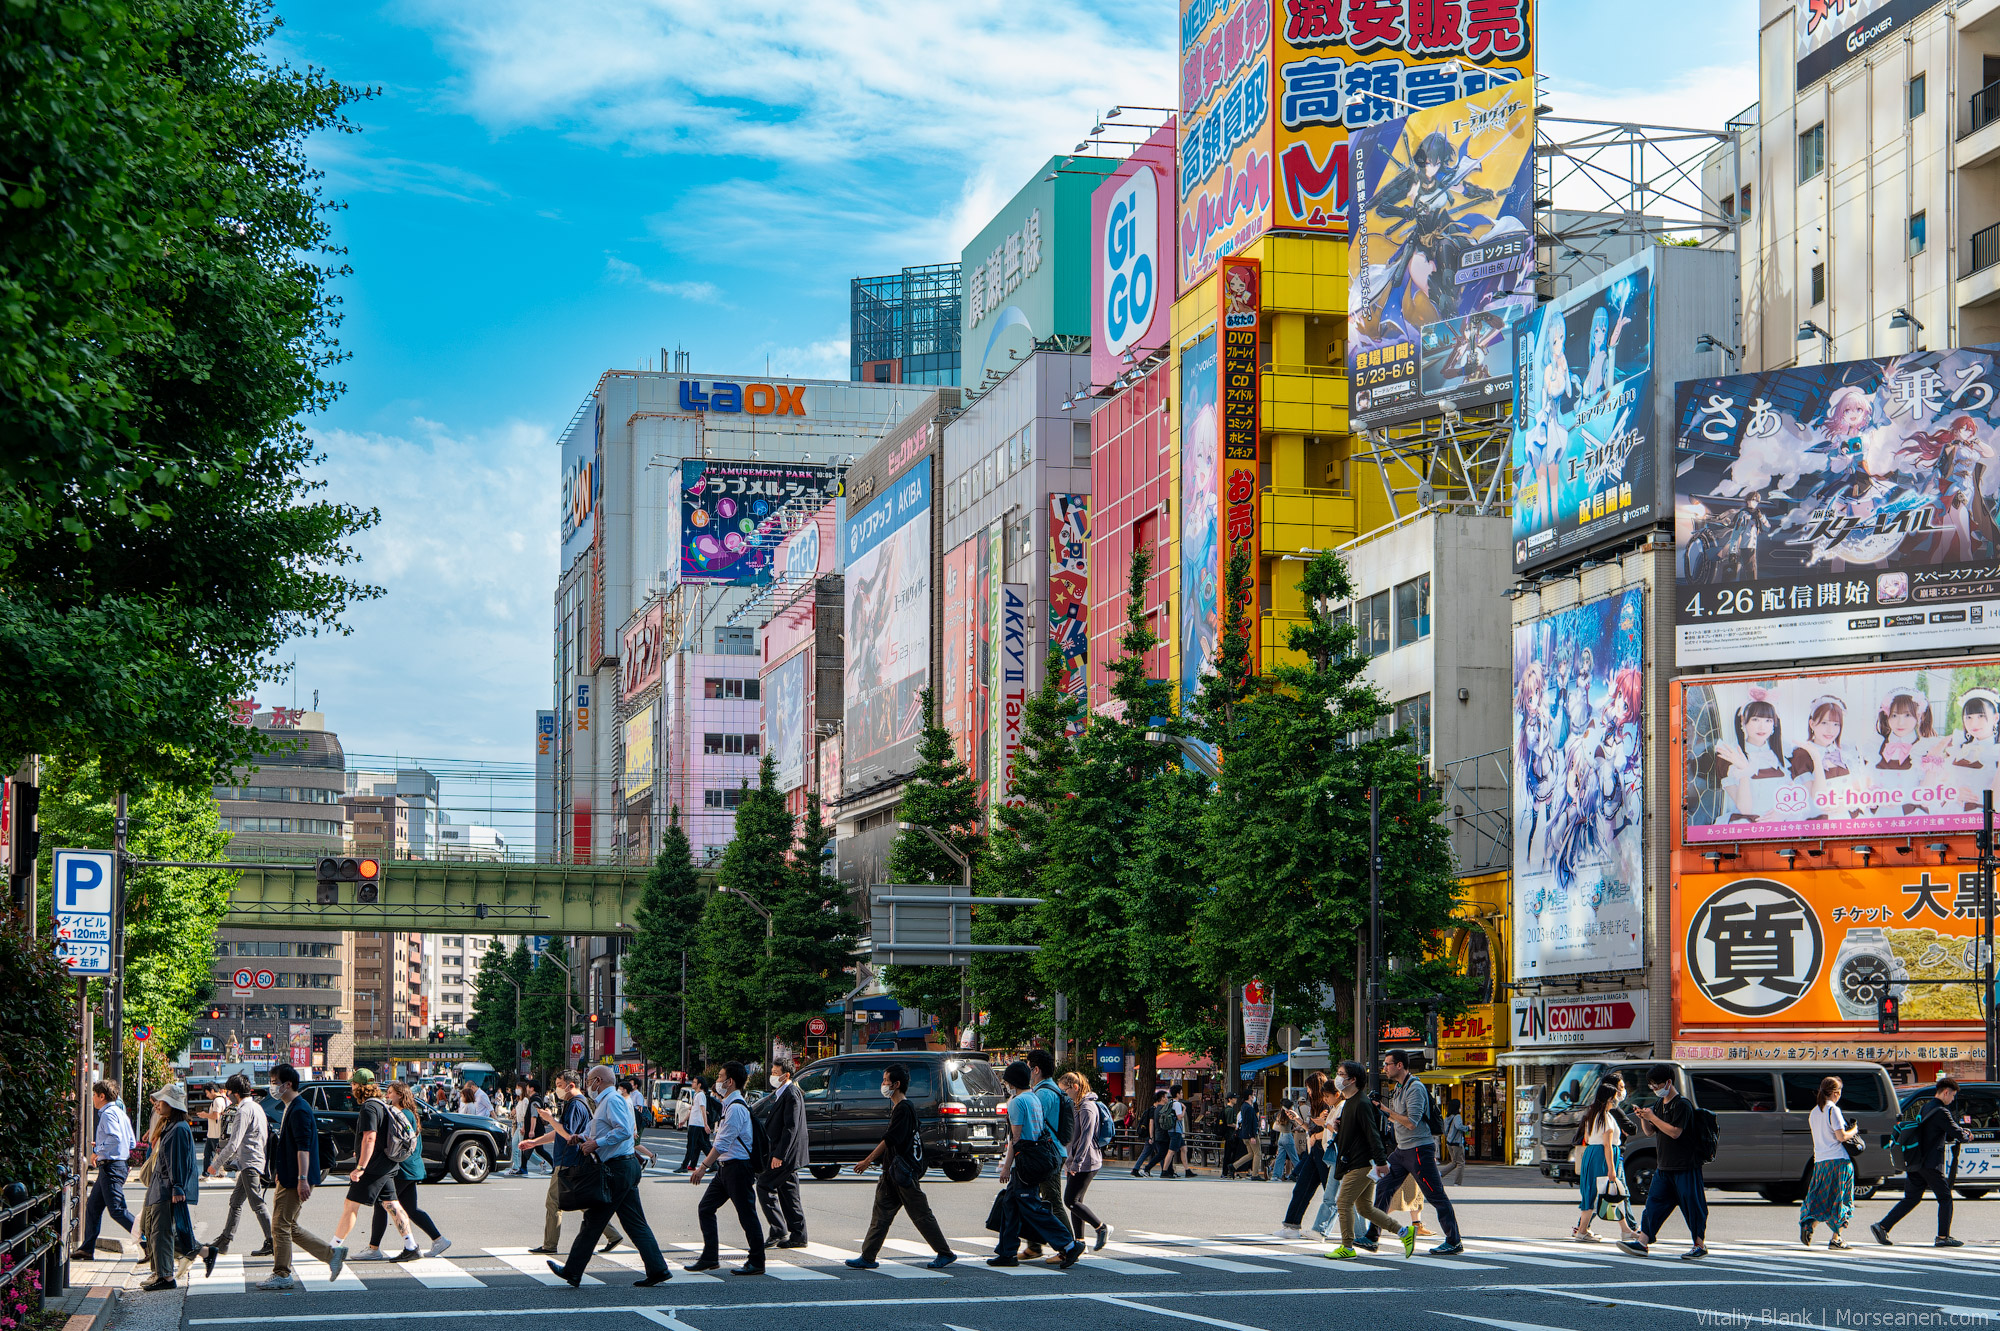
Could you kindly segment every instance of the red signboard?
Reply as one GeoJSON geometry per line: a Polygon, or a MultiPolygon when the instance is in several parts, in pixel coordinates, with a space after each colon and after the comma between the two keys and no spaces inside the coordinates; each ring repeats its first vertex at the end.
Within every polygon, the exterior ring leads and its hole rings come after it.
{"type": "Polygon", "coordinates": [[[808,1034],[815,1036],[824,1036],[827,1032],[827,1023],[824,1018],[815,1017],[808,1022],[808,1034]]]}

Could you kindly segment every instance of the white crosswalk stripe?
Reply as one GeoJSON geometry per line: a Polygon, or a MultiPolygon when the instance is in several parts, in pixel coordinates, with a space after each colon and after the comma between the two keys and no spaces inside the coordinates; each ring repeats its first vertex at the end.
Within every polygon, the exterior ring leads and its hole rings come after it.
{"type": "MultiPolygon", "coordinates": [[[[872,1270],[855,1272],[855,1274],[905,1279],[926,1279],[949,1278],[949,1271],[935,1271],[900,1261],[885,1261],[872,1270]]],[[[802,1248],[787,1251],[803,1252],[826,1261],[842,1263],[860,1256],[859,1251],[836,1248],[819,1242],[809,1242],[802,1248]]]]}
{"type": "MultiPolygon", "coordinates": [[[[520,1273],[544,1285],[559,1285],[567,1283],[547,1268],[548,1255],[528,1252],[525,1248],[488,1248],[486,1253],[520,1273]]],[[[593,1286],[602,1285],[603,1281],[586,1273],[582,1278],[581,1284],[593,1286]]]]}
{"type": "Polygon", "coordinates": [[[188,1289],[189,1295],[240,1294],[246,1291],[245,1259],[241,1255],[223,1254],[218,1256],[214,1275],[204,1276],[201,1261],[196,1261],[189,1274],[188,1289]]]}

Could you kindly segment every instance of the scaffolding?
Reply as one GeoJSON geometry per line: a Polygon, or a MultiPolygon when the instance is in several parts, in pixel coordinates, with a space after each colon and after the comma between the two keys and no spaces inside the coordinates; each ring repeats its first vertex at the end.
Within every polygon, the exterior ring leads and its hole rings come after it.
{"type": "Polygon", "coordinates": [[[851,279],[850,376],[855,382],[864,379],[864,366],[894,361],[899,364],[898,382],[957,386],[960,366],[962,273],[957,262],[903,268],[899,273],[851,279]]]}

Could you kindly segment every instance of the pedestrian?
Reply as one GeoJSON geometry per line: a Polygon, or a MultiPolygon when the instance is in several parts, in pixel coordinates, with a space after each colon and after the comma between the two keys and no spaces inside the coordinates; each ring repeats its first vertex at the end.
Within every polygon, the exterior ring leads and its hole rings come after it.
{"type": "Polygon", "coordinates": [[[1964,1242],[1950,1236],[1953,1207],[1950,1178],[1946,1172],[1945,1151],[1946,1143],[1961,1143],[1971,1139],[1970,1131],[1950,1112],[1959,1090],[1955,1078],[1938,1079],[1932,1101],[1919,1120],[1917,1144],[1913,1160],[1907,1151],[1904,1195],[1883,1219],[1869,1227],[1878,1243],[1891,1247],[1889,1235],[1895,1225],[1917,1207],[1926,1188],[1931,1189],[1938,1201],[1938,1228],[1934,1246],[1942,1248],[1964,1247],[1964,1242]]]}
{"type": "Polygon", "coordinates": [[[1448,1155],[1449,1163],[1444,1172],[1444,1178],[1455,1184],[1462,1184],[1467,1160],[1467,1134],[1460,1101],[1456,1098],[1448,1100],[1443,1143],[1448,1155]]]}
{"type": "Polygon", "coordinates": [[[1103,1250],[1113,1227],[1100,1219],[1084,1201],[1084,1195],[1102,1167],[1102,1153],[1098,1145],[1100,1125],[1108,1119],[1109,1112],[1090,1088],[1088,1081],[1077,1071],[1067,1071],[1059,1080],[1060,1089],[1070,1097],[1074,1106],[1075,1125],[1068,1145],[1062,1201],[1069,1215],[1072,1233],[1080,1239],[1087,1225],[1094,1233],[1093,1250],[1103,1250]]]}
{"type": "MultiPolygon", "coordinates": [[[[1406,1258],[1413,1255],[1417,1238],[1414,1225],[1396,1226],[1394,1219],[1371,1198],[1378,1177],[1388,1170],[1388,1155],[1375,1106],[1362,1096],[1367,1073],[1359,1062],[1343,1061],[1332,1082],[1336,1097],[1329,1190],[1333,1198],[1340,1237],[1338,1247],[1324,1254],[1328,1259],[1345,1260],[1357,1257],[1356,1212],[1373,1225],[1395,1229],[1406,1258]]],[[[1331,1221],[1324,1220],[1316,1227],[1324,1234],[1331,1221]]]]}
{"type": "Polygon", "coordinates": [[[489,1118],[493,1117],[494,1109],[492,1102],[484,1090],[470,1082],[466,1082],[460,1087],[460,1112],[469,1115],[489,1118]]]}
{"type": "Polygon", "coordinates": [[[687,1172],[710,1152],[708,1079],[698,1074],[693,1080],[693,1090],[687,1102],[687,1111],[684,1159],[675,1172],[687,1172]]]}
{"type": "Polygon", "coordinates": [[[512,1127],[512,1140],[515,1145],[516,1164],[510,1172],[516,1174],[526,1173],[529,1152],[519,1144],[530,1134],[529,1097],[525,1094],[517,1092],[503,1102],[502,1114],[512,1127]]]}
{"type": "MultiPolygon", "coordinates": [[[[1455,1256],[1464,1252],[1454,1210],[1441,1182],[1436,1165],[1437,1140],[1427,1120],[1433,1109],[1428,1088],[1410,1071],[1407,1054],[1400,1050],[1391,1050],[1383,1057],[1383,1074],[1394,1086],[1382,1109],[1396,1131],[1396,1148],[1389,1153],[1388,1168],[1377,1184],[1375,1203],[1378,1210],[1387,1210],[1407,1178],[1415,1177],[1422,1195],[1437,1209],[1446,1242],[1430,1249],[1432,1255],[1455,1256]]],[[[1366,1239],[1370,1247],[1375,1242],[1376,1226],[1371,1223],[1366,1239]]],[[[1420,1226],[1413,1220],[1410,1228],[1414,1234],[1420,1226]]]]}
{"type": "Polygon", "coordinates": [[[1281,1101],[1274,1118],[1276,1132],[1271,1177],[1279,1181],[1289,1181],[1299,1161],[1297,1107],[1294,1098],[1287,1094],[1281,1101]]]}
{"type": "Polygon", "coordinates": [[[1016,1093],[1006,1106],[1009,1138],[997,1173],[1003,1187],[1002,1222],[995,1256],[988,1259],[988,1266],[1011,1267],[1020,1265],[1018,1251],[1023,1232],[1039,1247],[1043,1240],[1060,1255],[1063,1268],[1073,1265],[1083,1252],[1083,1245],[1072,1237],[1063,1219],[1051,1210],[1040,1194],[1042,1185],[1062,1171],[1065,1153],[1058,1131],[1047,1120],[1045,1098],[1032,1089],[1030,1064],[1016,1059],[1003,1070],[1003,1081],[1016,1093]]]}
{"type": "Polygon", "coordinates": [[[136,1140],[133,1128],[114,1083],[104,1079],[94,1082],[91,1093],[96,1116],[90,1160],[98,1169],[87,1203],[81,1255],[87,1260],[95,1256],[103,1216],[108,1212],[112,1220],[131,1233],[137,1224],[123,1193],[136,1140]]]}
{"type": "Polygon", "coordinates": [[[589,1168],[585,1157],[593,1157],[602,1172],[607,1201],[586,1208],[566,1263],[547,1262],[550,1269],[573,1287],[579,1286],[598,1238],[615,1213],[643,1263],[643,1277],[633,1283],[638,1287],[651,1287],[666,1281],[672,1276],[643,1212],[639,1189],[642,1167],[634,1145],[630,1103],[614,1088],[611,1068],[594,1064],[585,1076],[585,1095],[591,1100],[591,1114],[584,1134],[573,1141],[580,1158],[574,1170],[589,1168]]]}
{"type": "Polygon", "coordinates": [[[184,1083],[174,1082],[155,1092],[152,1098],[155,1121],[160,1124],[146,1200],[151,1215],[146,1237],[154,1276],[140,1287],[148,1291],[177,1289],[178,1256],[192,1256],[191,1207],[199,1201],[199,1172],[184,1083]]]}
{"type": "Polygon", "coordinates": [[[321,1261],[330,1262],[331,1246],[297,1224],[300,1210],[322,1178],[317,1127],[313,1109],[299,1098],[300,1075],[291,1064],[281,1063],[272,1068],[271,1083],[282,1105],[274,1157],[270,1163],[276,1188],[272,1204],[272,1238],[274,1269],[271,1276],[256,1285],[258,1290],[287,1291],[295,1287],[291,1253],[295,1242],[321,1261]]]}
{"type": "MultiPolygon", "coordinates": [[[[1045,1121],[1054,1132],[1065,1153],[1075,1114],[1073,1106],[1055,1081],[1053,1055],[1046,1048],[1027,1051],[1024,1061],[1028,1064],[1031,1089],[1040,1097],[1045,1121]]],[[[1051,1214],[1067,1229],[1067,1210],[1064,1198],[1064,1170],[1058,1169],[1049,1173],[1038,1186],[1038,1195],[1051,1214]]],[[[1046,1255],[1039,1237],[1028,1235],[1021,1255],[1027,1260],[1041,1260],[1046,1255]]],[[[1060,1260],[1060,1245],[1056,1254],[1047,1258],[1052,1261],[1060,1260]]]]}
{"type": "Polygon", "coordinates": [[[536,1083],[531,1079],[523,1079],[522,1112],[517,1127],[517,1158],[515,1167],[509,1172],[515,1176],[529,1176],[532,1160],[537,1154],[554,1169],[545,1146],[529,1144],[531,1138],[538,1142],[547,1141],[547,1136],[537,1136],[544,1128],[541,1111],[549,1106],[547,1098],[537,1092],[536,1083]]]}
{"type": "Polygon", "coordinates": [[[212,1171],[215,1158],[225,1139],[227,1126],[225,1121],[230,1109],[230,1102],[223,1087],[219,1085],[211,1088],[203,1119],[203,1150],[202,1169],[205,1173],[212,1171]]]}
{"type": "Polygon", "coordinates": [[[1583,1117],[1579,1139],[1582,1150],[1577,1162],[1581,1202],[1579,1219],[1570,1236],[1577,1242],[1601,1242],[1592,1229],[1601,1204],[1609,1195],[1621,1198],[1618,1219],[1622,1238],[1631,1239],[1635,1233],[1629,1222],[1629,1194],[1625,1191],[1622,1146],[1629,1121],[1620,1107],[1627,1094],[1621,1075],[1613,1071],[1600,1078],[1593,1100],[1583,1117]]]}
{"type": "Polygon", "coordinates": [[[771,1094],[757,1107],[765,1122],[769,1157],[754,1186],[770,1233],[766,1238],[767,1248],[803,1248],[808,1242],[798,1175],[809,1163],[810,1138],[802,1095],[794,1082],[792,1063],[777,1059],[771,1067],[771,1094]]]}
{"type": "Polygon", "coordinates": [[[1172,1115],[1167,1103],[1168,1091],[1163,1088],[1156,1088],[1153,1095],[1153,1106],[1145,1119],[1145,1145],[1130,1172],[1134,1176],[1151,1176],[1151,1171],[1165,1156],[1172,1115]]]}
{"type": "Polygon", "coordinates": [[[272,1227],[263,1195],[268,1131],[268,1119],[253,1098],[250,1080],[240,1072],[231,1076],[223,1087],[236,1108],[230,1131],[217,1162],[206,1169],[207,1176],[214,1177],[222,1167],[235,1167],[236,1173],[222,1234],[202,1249],[205,1274],[212,1274],[217,1256],[227,1252],[246,1202],[266,1236],[263,1245],[251,1253],[252,1257],[272,1254],[272,1227]]]}
{"type": "Polygon", "coordinates": [[[1218,1126],[1218,1135],[1220,1147],[1220,1177],[1231,1180],[1239,1175],[1234,1163],[1240,1153],[1247,1151],[1237,1127],[1240,1097],[1232,1092],[1226,1097],[1223,1115],[1218,1126]]]}
{"type": "Polygon", "coordinates": [[[748,1241],[748,1258],[744,1265],[731,1269],[736,1275],[761,1275],[765,1270],[764,1230],[754,1200],[753,1166],[750,1159],[754,1128],[740,1088],[748,1074],[740,1062],[726,1063],[715,1085],[724,1093],[719,1130],[712,1145],[691,1173],[691,1182],[699,1186],[705,1172],[713,1166],[717,1170],[698,1206],[698,1219],[704,1244],[698,1259],[684,1268],[690,1271],[707,1271],[719,1267],[719,1240],[716,1214],[725,1202],[732,1204],[748,1241]]]}
{"type": "Polygon", "coordinates": [[[1828,1247],[1834,1250],[1850,1248],[1841,1235],[1852,1216],[1854,1171],[1847,1144],[1858,1136],[1860,1129],[1848,1125],[1837,1105],[1844,1085],[1838,1076],[1823,1077],[1817,1091],[1815,1107],[1808,1114],[1814,1150],[1812,1173],[1800,1214],[1800,1243],[1810,1247],[1816,1222],[1826,1222],[1832,1231],[1828,1247]]]}
{"type": "Polygon", "coordinates": [[[1647,1083],[1659,1102],[1655,1108],[1641,1107],[1637,1114],[1644,1128],[1659,1137],[1656,1168],[1637,1235],[1619,1240],[1618,1247],[1632,1255],[1647,1256],[1666,1219],[1678,1207],[1689,1229],[1693,1245],[1682,1260],[1705,1259],[1706,1204],[1701,1152],[1694,1128],[1694,1106],[1677,1090],[1673,1066],[1661,1063],[1650,1068],[1647,1083]]]}
{"type": "Polygon", "coordinates": [[[1238,1141],[1242,1143],[1249,1155],[1249,1174],[1254,1179],[1263,1175],[1261,1134],[1262,1124],[1254,1096],[1246,1094],[1239,1098],[1235,1128],[1238,1141]]]}
{"type": "Polygon", "coordinates": [[[1301,1222],[1314,1194],[1328,1178],[1328,1164],[1325,1157],[1330,1146],[1329,1135],[1335,1098],[1334,1087],[1316,1070],[1308,1075],[1306,1086],[1306,1103],[1302,1112],[1307,1130],[1307,1147],[1297,1170],[1291,1198],[1276,1237],[1293,1240],[1302,1238],[1301,1222]]]}
{"type": "Polygon", "coordinates": [[[940,1271],[957,1261],[957,1255],[947,1243],[920,1184],[927,1165],[919,1120],[907,1097],[909,1074],[906,1064],[892,1063],[884,1070],[881,1091],[893,1106],[886,1131],[869,1155],[852,1167],[855,1175],[863,1175],[880,1160],[884,1167],[876,1189],[869,1226],[859,1256],[847,1259],[845,1265],[857,1269],[876,1269],[880,1264],[877,1258],[897,1212],[904,1211],[936,1256],[925,1266],[940,1271]]]}
{"type": "MultiPolygon", "coordinates": [[[[417,1187],[427,1176],[421,1148],[422,1127],[414,1093],[401,1082],[389,1082],[382,1088],[391,1112],[403,1115],[419,1143],[400,1164],[395,1176],[395,1197],[412,1224],[432,1239],[432,1247],[423,1255],[432,1258],[441,1256],[453,1244],[450,1239],[442,1236],[436,1224],[421,1207],[417,1187]]],[[[373,1208],[369,1249],[357,1255],[353,1260],[387,1260],[379,1247],[390,1220],[388,1208],[379,1198],[373,1208]]]]}
{"type": "Polygon", "coordinates": [[[1191,1123],[1189,1104],[1186,1097],[1170,1097],[1169,1105],[1173,1113],[1173,1125],[1169,1134],[1167,1161],[1161,1177],[1195,1177],[1195,1173],[1190,1164],[1191,1158],[1187,1150],[1188,1131],[1191,1123]],[[1180,1166],[1179,1176],[1174,1172],[1177,1160],[1180,1166]]]}
{"type": "Polygon", "coordinates": [[[651,1111],[636,1079],[627,1079],[624,1092],[634,1114],[634,1140],[635,1150],[643,1145],[645,1132],[653,1123],[651,1111]]]}
{"type": "MultiPolygon", "coordinates": [[[[587,1132],[591,1117],[589,1106],[579,1089],[575,1073],[563,1068],[556,1073],[553,1085],[555,1106],[544,1104],[537,1112],[545,1131],[528,1141],[538,1149],[548,1148],[551,1160],[550,1180],[545,1199],[545,1220],[542,1244],[528,1251],[550,1256],[560,1251],[561,1206],[560,1195],[565,1172],[581,1164],[582,1156],[576,1144],[587,1132]]],[[[622,1235],[607,1224],[604,1233],[606,1240],[601,1251],[609,1251],[622,1241],[622,1235]]]]}
{"type": "MultiPolygon", "coordinates": [[[[390,1153],[396,1125],[389,1122],[391,1110],[371,1070],[357,1067],[350,1076],[350,1089],[358,1108],[356,1126],[356,1164],[348,1176],[350,1185],[344,1197],[342,1214],[336,1225],[328,1260],[333,1279],[337,1279],[347,1256],[346,1240],[363,1206],[384,1206],[388,1211],[402,1239],[401,1249],[390,1261],[405,1262],[420,1258],[412,1224],[397,1197],[395,1178],[402,1162],[390,1153]]],[[[414,1152],[420,1154],[421,1137],[414,1152]]]]}

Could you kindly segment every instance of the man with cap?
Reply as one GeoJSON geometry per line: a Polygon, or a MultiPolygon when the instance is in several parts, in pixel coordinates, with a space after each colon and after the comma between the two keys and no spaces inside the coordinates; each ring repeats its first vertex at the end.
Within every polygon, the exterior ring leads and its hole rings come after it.
{"type": "Polygon", "coordinates": [[[381,1204],[394,1222],[403,1240],[402,1252],[389,1260],[400,1262],[414,1261],[421,1257],[412,1224],[398,1199],[394,1181],[401,1163],[388,1157],[389,1109],[371,1070],[358,1067],[350,1076],[350,1086],[358,1107],[356,1167],[348,1174],[350,1184],[330,1248],[329,1264],[333,1278],[337,1279],[347,1256],[346,1237],[353,1227],[361,1209],[381,1204]]]}

